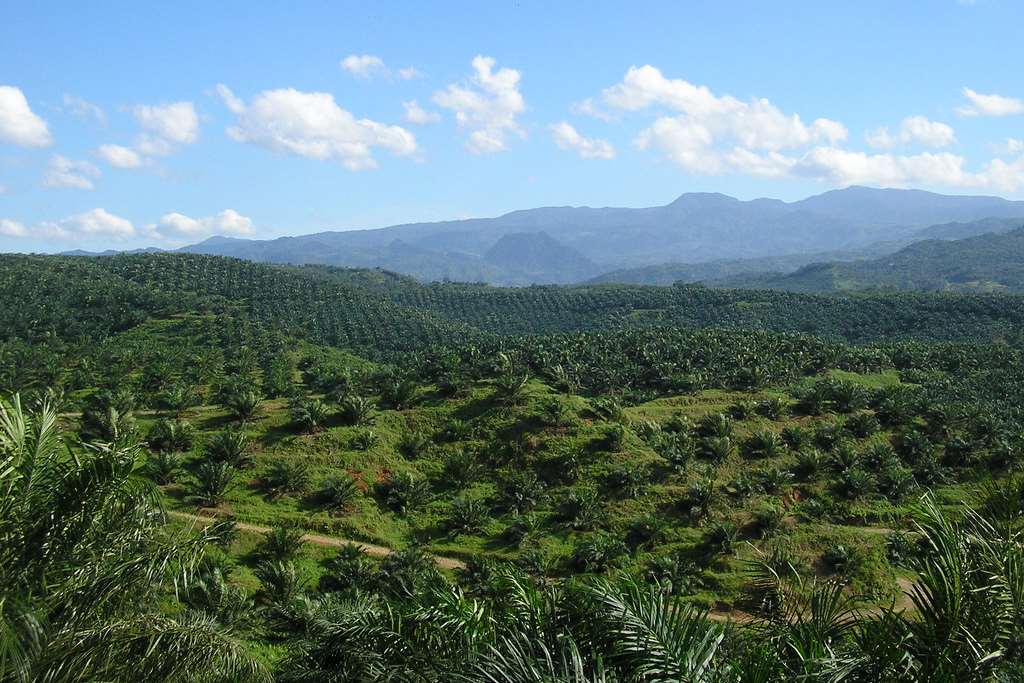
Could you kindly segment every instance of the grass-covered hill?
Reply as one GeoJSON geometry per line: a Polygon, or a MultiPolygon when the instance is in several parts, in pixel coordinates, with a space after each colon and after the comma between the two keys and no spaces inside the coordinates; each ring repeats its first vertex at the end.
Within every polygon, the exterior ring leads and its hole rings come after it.
{"type": "Polygon", "coordinates": [[[0,395],[20,391],[25,410],[6,397],[0,417],[0,477],[12,494],[1,501],[3,614],[11,643],[48,643],[22,658],[54,679],[72,663],[93,679],[117,679],[118,662],[132,661],[152,679],[171,678],[182,660],[220,680],[600,681],[605,665],[623,680],[751,680],[738,672],[767,670],[770,681],[854,671],[861,681],[881,668],[968,681],[979,666],[1014,680],[1018,659],[990,652],[1019,635],[1016,590],[1024,447],[1024,351],[1020,346],[1021,299],[1007,294],[914,294],[825,297],[784,292],[599,286],[507,289],[465,284],[422,285],[388,272],[268,266],[218,257],[144,254],[98,258],[2,257],[0,285],[17,295],[0,301],[0,395]],[[954,617],[971,638],[962,642],[937,635],[954,617]],[[61,430],[74,458],[55,440],[31,435],[61,430]],[[46,623],[22,637],[20,623],[46,623]],[[814,658],[792,654],[809,642],[814,658]],[[980,515],[960,522],[966,504],[980,515]]]}

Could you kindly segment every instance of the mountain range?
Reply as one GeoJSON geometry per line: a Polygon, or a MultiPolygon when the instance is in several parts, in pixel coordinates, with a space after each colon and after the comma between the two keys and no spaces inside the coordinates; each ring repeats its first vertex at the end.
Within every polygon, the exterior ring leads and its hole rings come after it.
{"type": "Polygon", "coordinates": [[[680,280],[712,280],[768,271],[787,272],[814,263],[879,257],[926,238],[950,239],[1015,227],[1012,219],[1024,219],[1024,202],[995,197],[942,195],[923,191],[850,187],[791,202],[774,199],[741,200],[717,193],[686,193],[665,206],[641,208],[550,207],[515,211],[498,217],[399,225],[376,229],[326,232],[266,240],[241,239],[215,236],[179,251],[235,257],[264,262],[383,268],[426,281],[450,280],[512,285],[576,283],[589,280],[654,284],[680,280]]]}

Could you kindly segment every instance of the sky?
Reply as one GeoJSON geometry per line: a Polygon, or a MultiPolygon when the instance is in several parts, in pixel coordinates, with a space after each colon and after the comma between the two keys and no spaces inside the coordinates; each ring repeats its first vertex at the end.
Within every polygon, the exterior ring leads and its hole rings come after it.
{"type": "Polygon", "coordinates": [[[652,206],[666,204],[684,192],[720,192],[744,199],[766,196],[792,200],[843,186],[912,187],[957,194],[992,194],[1024,200],[1024,74],[1018,57],[1024,6],[1019,0],[922,0],[902,2],[456,2],[124,2],[82,3],[0,0],[0,251],[173,247],[220,235],[257,238],[481,216],[540,206],[652,206]]]}

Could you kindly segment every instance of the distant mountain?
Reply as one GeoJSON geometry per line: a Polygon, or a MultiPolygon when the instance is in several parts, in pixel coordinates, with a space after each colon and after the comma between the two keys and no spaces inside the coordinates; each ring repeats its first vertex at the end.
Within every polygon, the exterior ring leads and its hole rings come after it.
{"type": "Polygon", "coordinates": [[[102,251],[90,251],[78,249],[61,252],[56,255],[64,256],[86,256],[90,257],[105,256],[112,256],[120,254],[157,253],[165,250],[155,247],[147,247],[128,250],[118,250],[110,249],[102,251]]]}
{"type": "Polygon", "coordinates": [[[913,231],[909,236],[898,239],[876,242],[863,247],[843,251],[796,254],[758,258],[714,261],[702,263],[667,263],[623,269],[603,273],[589,280],[588,284],[615,283],[653,285],[668,285],[678,282],[704,282],[717,285],[721,279],[729,283],[742,282],[759,282],[793,272],[800,268],[813,264],[854,261],[877,258],[893,253],[910,244],[927,239],[954,240],[991,233],[1003,233],[1021,227],[1021,218],[986,218],[977,221],[944,223],[913,231]]]}
{"type": "Polygon", "coordinates": [[[255,261],[384,269],[426,281],[451,280],[511,285],[576,282],[588,280],[657,283],[679,280],[706,280],[768,270],[789,271],[815,261],[872,257],[895,250],[915,240],[934,237],[948,239],[1010,228],[1009,219],[1024,219],[1024,202],[987,197],[941,195],[922,191],[851,187],[788,203],[773,199],[741,200],[715,193],[687,193],[665,206],[643,208],[550,207],[516,211],[498,217],[400,225],[377,229],[319,233],[260,241],[216,236],[180,251],[236,257],[255,261]]]}
{"type": "Polygon", "coordinates": [[[737,276],[717,283],[726,286],[781,289],[804,292],[834,292],[881,288],[925,290],[1007,291],[1024,292],[1024,224],[1009,232],[985,234],[958,240],[927,240],[914,243],[890,255],[881,258],[843,263],[824,263],[812,264],[786,275],[737,276]]]}
{"type": "Polygon", "coordinates": [[[521,273],[522,282],[514,284],[528,284],[534,282],[548,282],[560,284],[567,284],[582,281],[599,272],[599,268],[589,259],[574,249],[564,245],[543,232],[528,232],[504,234],[484,255],[485,261],[507,272],[521,273]]]}

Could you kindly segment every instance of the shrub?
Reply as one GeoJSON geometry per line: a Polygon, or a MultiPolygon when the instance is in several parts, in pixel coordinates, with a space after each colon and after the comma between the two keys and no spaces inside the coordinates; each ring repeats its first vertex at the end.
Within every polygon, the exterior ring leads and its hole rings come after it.
{"type": "Polygon", "coordinates": [[[847,499],[856,499],[870,494],[874,487],[874,480],[870,473],[856,466],[852,466],[839,473],[835,488],[836,492],[847,499]]]}
{"type": "Polygon", "coordinates": [[[344,474],[334,474],[324,478],[317,493],[317,498],[327,507],[334,510],[342,510],[350,506],[360,493],[358,486],[351,476],[344,474]]]}
{"type": "Polygon", "coordinates": [[[823,423],[818,424],[814,432],[813,439],[815,446],[824,451],[830,451],[842,440],[843,434],[841,426],[835,423],[823,423]]]}
{"type": "Polygon", "coordinates": [[[797,476],[806,481],[813,480],[820,470],[824,459],[820,451],[813,449],[805,449],[796,453],[796,462],[794,466],[794,472],[797,476]]]}
{"type": "Polygon", "coordinates": [[[401,472],[378,484],[378,490],[386,506],[398,514],[403,516],[425,504],[431,495],[426,482],[416,477],[411,472],[401,472]]]}
{"type": "Polygon", "coordinates": [[[705,438],[729,438],[732,434],[732,420],[726,415],[722,413],[711,413],[702,418],[698,425],[698,431],[699,435],[705,438]]]}
{"type": "Polygon", "coordinates": [[[195,473],[195,482],[191,491],[190,500],[205,507],[212,507],[221,503],[234,484],[235,468],[228,463],[203,462],[199,465],[195,473]]]}
{"type": "Polygon", "coordinates": [[[776,534],[782,527],[785,515],[784,511],[780,507],[773,505],[766,505],[754,511],[753,516],[753,526],[757,533],[763,538],[767,538],[776,534]]]}
{"type": "Polygon", "coordinates": [[[743,445],[743,450],[745,455],[750,458],[768,459],[776,457],[782,453],[784,448],[784,443],[780,436],[774,432],[766,430],[759,430],[746,439],[743,445]]]}
{"type": "Polygon", "coordinates": [[[340,402],[339,407],[339,414],[343,422],[348,425],[355,426],[365,426],[372,425],[375,421],[374,411],[375,409],[373,402],[366,398],[354,395],[345,396],[340,402]]]}
{"type": "Polygon", "coordinates": [[[319,580],[319,590],[323,592],[336,592],[367,591],[372,589],[376,578],[376,567],[361,547],[353,543],[348,543],[341,547],[335,556],[326,563],[324,573],[319,580]]]}
{"type": "Polygon", "coordinates": [[[270,561],[284,561],[294,559],[304,543],[304,530],[293,526],[275,526],[265,535],[258,549],[258,554],[270,561]]]}
{"type": "Polygon", "coordinates": [[[232,392],[226,399],[224,404],[229,413],[240,423],[244,423],[254,418],[260,412],[262,405],[262,399],[255,389],[242,389],[232,392]]]}
{"type": "Polygon", "coordinates": [[[263,476],[263,483],[266,490],[272,495],[291,494],[301,494],[308,489],[310,482],[310,474],[308,466],[303,460],[296,458],[278,460],[271,464],[263,476]]]}
{"type": "Polygon", "coordinates": [[[572,558],[573,564],[582,571],[598,573],[603,572],[613,567],[624,556],[628,553],[628,549],[622,541],[608,533],[596,533],[576,543],[572,558]]]}
{"type": "Polygon", "coordinates": [[[538,513],[531,512],[516,517],[509,525],[504,532],[505,538],[517,546],[535,538],[540,532],[546,519],[538,513]]]}
{"type": "Polygon", "coordinates": [[[637,498],[642,494],[648,483],[650,476],[647,467],[626,464],[613,470],[606,475],[605,483],[608,489],[617,495],[626,498],[637,498]]]}
{"type": "Polygon", "coordinates": [[[835,544],[826,549],[822,556],[822,560],[833,572],[840,573],[848,573],[854,561],[854,553],[848,548],[841,544],[835,544]]]}
{"type": "Polygon", "coordinates": [[[479,478],[483,471],[483,465],[477,455],[473,451],[459,449],[448,454],[443,465],[442,475],[446,481],[450,482],[460,489],[479,478]]]}
{"type": "Polygon", "coordinates": [[[728,521],[723,521],[712,526],[706,536],[706,542],[709,548],[718,553],[730,555],[735,552],[735,545],[739,537],[739,530],[736,525],[728,521]]]}
{"type": "Polygon", "coordinates": [[[790,449],[794,451],[799,451],[810,445],[813,440],[812,434],[802,427],[794,425],[783,428],[781,434],[781,438],[790,449]]]}
{"type": "Polygon", "coordinates": [[[559,515],[572,529],[579,530],[593,529],[603,517],[603,507],[601,499],[596,489],[589,487],[582,487],[569,490],[560,501],[558,508],[559,515]]]}
{"type": "Polygon", "coordinates": [[[683,506],[693,521],[699,521],[704,519],[708,516],[715,497],[715,487],[713,479],[699,479],[688,486],[686,495],[683,502],[683,506]]]}
{"type": "Polygon", "coordinates": [[[605,449],[611,452],[617,452],[621,451],[624,445],[626,434],[626,429],[620,424],[616,423],[609,426],[605,431],[603,443],[605,449]]]}
{"type": "Polygon", "coordinates": [[[789,406],[786,401],[778,397],[771,397],[757,404],[757,413],[770,420],[777,420],[784,416],[788,411],[789,406]]]}
{"type": "Polygon", "coordinates": [[[174,482],[180,469],[181,463],[181,457],[179,453],[161,450],[154,453],[147,459],[147,470],[148,474],[157,484],[166,485],[174,482]]]}
{"type": "Polygon", "coordinates": [[[720,463],[727,459],[732,453],[734,449],[733,443],[729,437],[706,437],[701,440],[698,448],[701,456],[715,463],[720,463]]]}
{"type": "Polygon", "coordinates": [[[658,585],[663,592],[669,595],[685,595],[694,593],[703,586],[700,568],[681,551],[676,551],[671,553],[659,555],[653,558],[648,562],[645,573],[648,580],[658,585]]]}
{"type": "Polygon", "coordinates": [[[294,564],[289,561],[263,561],[255,568],[254,573],[261,585],[261,594],[264,600],[277,605],[285,605],[289,603],[303,591],[305,581],[294,564]]]}
{"type": "Polygon", "coordinates": [[[465,497],[458,497],[453,500],[449,507],[448,518],[448,528],[455,536],[462,533],[469,534],[474,534],[482,531],[486,523],[489,511],[485,502],[477,498],[465,497]]]}
{"type": "Polygon", "coordinates": [[[249,442],[244,432],[236,429],[229,429],[214,434],[206,444],[204,448],[204,455],[207,460],[219,463],[227,463],[240,468],[250,465],[251,461],[247,453],[249,442]]]}
{"type": "Polygon", "coordinates": [[[156,451],[173,452],[181,452],[189,450],[193,444],[195,436],[195,429],[190,423],[181,420],[164,418],[158,421],[149,432],[147,439],[149,446],[156,451]]]}
{"type": "Polygon", "coordinates": [[[778,468],[770,468],[760,473],[759,480],[761,490],[770,495],[776,494],[791,483],[792,476],[790,473],[778,468]]]}
{"type": "Polygon", "coordinates": [[[504,507],[516,514],[520,514],[535,507],[543,495],[545,486],[531,469],[512,473],[503,478],[499,485],[499,497],[504,507]]]}
{"type": "Polygon", "coordinates": [[[354,450],[363,451],[369,450],[377,445],[381,441],[379,436],[373,429],[363,429],[356,432],[349,441],[349,447],[354,450]]]}
{"type": "Polygon", "coordinates": [[[291,400],[289,409],[292,421],[302,431],[308,433],[318,432],[325,424],[329,416],[329,407],[322,401],[315,399],[300,398],[291,400]]]}
{"type": "Polygon", "coordinates": [[[418,431],[407,431],[402,434],[397,443],[397,451],[408,459],[413,460],[417,459],[425,454],[432,444],[430,437],[425,433],[418,431]]]}
{"type": "Polygon", "coordinates": [[[733,420],[742,421],[755,415],[758,406],[752,401],[746,400],[741,400],[732,404],[728,409],[728,414],[733,420]]]}
{"type": "Polygon", "coordinates": [[[878,419],[870,413],[866,412],[862,412],[853,415],[848,418],[844,425],[844,429],[853,436],[861,439],[866,438],[877,432],[881,428],[878,419]]]}

